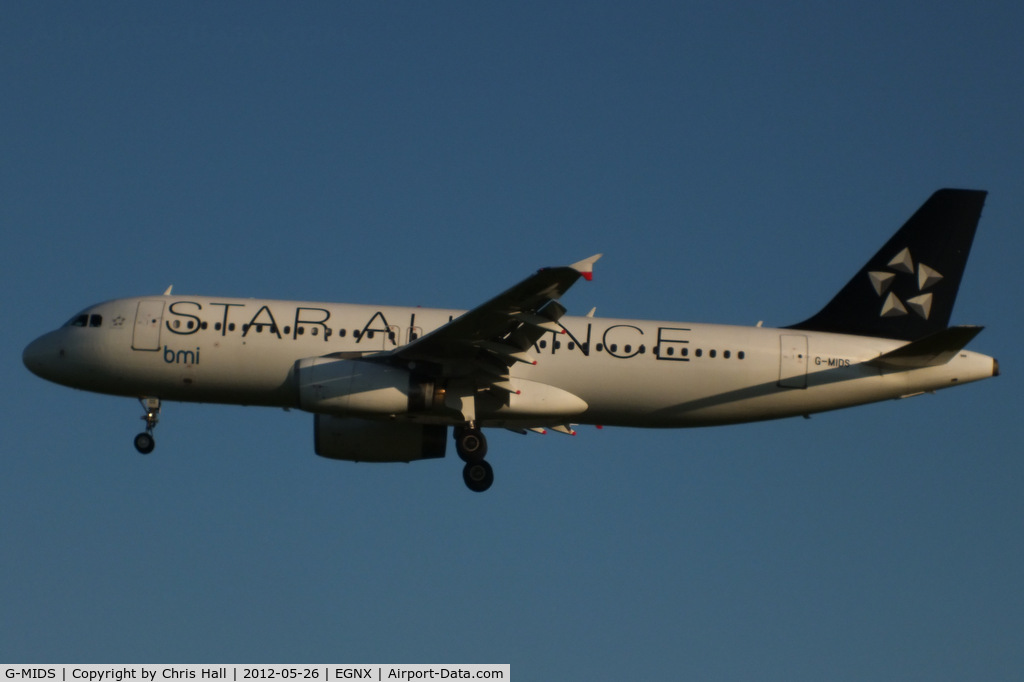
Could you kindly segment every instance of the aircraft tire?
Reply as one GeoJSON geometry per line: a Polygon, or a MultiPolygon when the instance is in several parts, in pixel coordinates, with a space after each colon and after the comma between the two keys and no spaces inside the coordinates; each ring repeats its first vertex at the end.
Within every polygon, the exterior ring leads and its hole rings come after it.
{"type": "Polygon", "coordinates": [[[456,450],[458,455],[463,461],[469,463],[481,460],[487,455],[487,444],[486,439],[481,430],[473,428],[467,428],[465,429],[456,429],[455,436],[456,450]]]}
{"type": "Polygon", "coordinates": [[[155,449],[155,440],[151,434],[144,432],[137,435],[134,440],[134,445],[138,452],[144,455],[149,454],[155,449]]]}
{"type": "Polygon", "coordinates": [[[490,464],[481,458],[480,460],[468,462],[464,467],[463,474],[464,481],[469,489],[475,492],[483,492],[490,488],[493,483],[494,477],[493,470],[490,464]]]}

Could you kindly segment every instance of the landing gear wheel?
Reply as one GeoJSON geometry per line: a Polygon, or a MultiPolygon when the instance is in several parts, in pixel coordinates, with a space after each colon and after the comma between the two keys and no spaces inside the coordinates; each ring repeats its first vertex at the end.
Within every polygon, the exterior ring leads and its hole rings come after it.
{"type": "Polygon", "coordinates": [[[155,447],[155,441],[152,435],[147,432],[142,432],[137,435],[134,440],[134,445],[138,452],[145,455],[151,453],[155,447]]]}
{"type": "Polygon", "coordinates": [[[455,430],[454,434],[457,454],[463,461],[468,463],[477,461],[483,459],[487,453],[487,442],[481,430],[476,428],[460,428],[455,430]]]}
{"type": "Polygon", "coordinates": [[[471,461],[466,464],[463,471],[463,477],[465,483],[469,489],[475,492],[483,492],[490,488],[494,479],[493,470],[489,463],[481,459],[477,461],[471,461]]]}

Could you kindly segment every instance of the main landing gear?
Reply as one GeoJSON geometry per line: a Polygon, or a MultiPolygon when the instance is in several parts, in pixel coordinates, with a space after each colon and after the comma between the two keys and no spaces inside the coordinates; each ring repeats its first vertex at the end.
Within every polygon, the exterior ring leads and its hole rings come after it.
{"type": "Polygon", "coordinates": [[[159,398],[140,398],[139,401],[146,413],[142,418],[146,423],[146,430],[135,437],[134,441],[134,445],[138,452],[145,455],[151,453],[155,447],[155,441],[153,435],[153,431],[159,420],[159,415],[161,403],[159,398]]]}
{"type": "Polygon", "coordinates": [[[490,488],[494,479],[493,470],[489,463],[484,460],[487,450],[486,440],[481,430],[471,423],[467,426],[454,428],[454,436],[457,454],[466,463],[463,472],[464,481],[468,488],[475,492],[483,492],[490,488]]]}

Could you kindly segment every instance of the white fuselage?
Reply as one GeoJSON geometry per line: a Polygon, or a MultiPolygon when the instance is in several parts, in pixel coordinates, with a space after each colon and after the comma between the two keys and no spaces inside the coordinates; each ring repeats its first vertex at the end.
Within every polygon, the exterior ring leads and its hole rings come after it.
{"type": "MultiPolygon", "coordinates": [[[[587,406],[579,414],[522,417],[496,412],[479,414],[481,425],[524,427],[574,423],[652,427],[704,426],[795,416],[921,393],[994,376],[994,359],[965,349],[944,365],[897,371],[866,363],[906,343],[896,340],[784,329],[584,317],[564,317],[558,321],[565,333],[546,333],[529,352],[538,364],[514,363],[510,378],[555,387],[580,399],[587,406]]],[[[114,300],[91,307],[64,326],[37,339],[25,351],[25,364],[42,377],[76,388],[124,396],[154,396],[168,400],[274,406],[299,409],[298,361],[334,354],[352,358],[393,350],[438,328],[463,313],[455,310],[191,296],[159,296],[114,300]]],[[[514,407],[518,395],[508,397],[514,407]]]]}

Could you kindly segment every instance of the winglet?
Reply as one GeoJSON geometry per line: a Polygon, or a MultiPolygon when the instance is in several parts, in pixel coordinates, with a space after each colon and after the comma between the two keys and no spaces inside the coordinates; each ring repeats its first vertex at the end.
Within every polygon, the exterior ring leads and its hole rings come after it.
{"type": "Polygon", "coordinates": [[[591,281],[593,278],[593,265],[597,260],[601,258],[603,254],[597,254],[573,264],[570,267],[578,271],[587,281],[591,281]]]}

